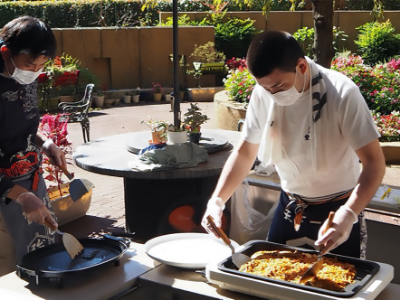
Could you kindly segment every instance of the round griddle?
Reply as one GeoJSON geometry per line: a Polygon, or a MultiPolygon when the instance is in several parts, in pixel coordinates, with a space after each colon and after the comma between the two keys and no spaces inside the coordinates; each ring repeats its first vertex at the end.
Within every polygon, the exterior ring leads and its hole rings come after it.
{"type": "MultiPolygon", "coordinates": [[[[17,265],[17,272],[20,278],[27,276],[29,277],[36,276],[36,284],[39,284],[41,278],[63,278],[71,276],[83,276],[88,272],[98,267],[111,263],[118,265],[120,259],[126,251],[128,247],[121,239],[115,238],[105,238],[101,239],[78,239],[85,249],[72,260],[62,244],[62,243],[55,243],[28,253],[24,256],[20,265],[17,265]]],[[[59,279],[59,288],[62,285],[59,279]]]]}

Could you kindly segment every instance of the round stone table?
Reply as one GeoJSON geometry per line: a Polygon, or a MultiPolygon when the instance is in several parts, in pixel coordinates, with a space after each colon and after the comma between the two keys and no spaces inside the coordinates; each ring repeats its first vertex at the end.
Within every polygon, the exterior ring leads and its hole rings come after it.
{"type": "Polygon", "coordinates": [[[214,189],[222,169],[234,145],[239,141],[240,133],[235,131],[217,130],[209,130],[203,129],[203,137],[223,137],[227,140],[227,144],[222,150],[209,154],[208,160],[194,167],[159,171],[140,171],[129,168],[129,163],[137,155],[127,150],[139,137],[148,140],[151,132],[136,132],[106,137],[79,146],[73,153],[73,158],[77,166],[88,171],[100,174],[122,177],[124,181],[124,188],[126,227],[127,232],[135,232],[138,239],[145,241],[158,235],[160,230],[159,226],[160,221],[168,210],[183,199],[197,198],[204,202],[204,209],[207,201],[214,189]]]}

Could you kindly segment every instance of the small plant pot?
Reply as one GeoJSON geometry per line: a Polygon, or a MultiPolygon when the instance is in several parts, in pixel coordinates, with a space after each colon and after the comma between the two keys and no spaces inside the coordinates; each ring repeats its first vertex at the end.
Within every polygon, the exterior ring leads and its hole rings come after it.
{"type": "Polygon", "coordinates": [[[201,136],[201,132],[199,133],[191,133],[189,134],[189,138],[190,142],[197,144],[199,144],[201,136]]]}
{"type": "Polygon", "coordinates": [[[161,144],[162,142],[161,134],[162,136],[163,132],[161,131],[153,131],[151,132],[152,138],[152,144],[161,144]]]}
{"type": "Polygon", "coordinates": [[[131,96],[129,95],[125,95],[124,98],[124,103],[126,104],[131,103],[131,96]]]}
{"type": "Polygon", "coordinates": [[[168,93],[164,95],[165,99],[165,101],[166,101],[170,102],[171,100],[171,95],[168,93]]]}
{"type": "Polygon", "coordinates": [[[154,101],[159,102],[161,101],[162,95],[161,93],[153,93],[153,97],[154,101]]]}
{"type": "Polygon", "coordinates": [[[170,144],[176,144],[185,143],[188,141],[187,132],[185,131],[181,131],[183,132],[167,132],[167,137],[169,145],[170,144]]]}
{"type": "Polygon", "coordinates": [[[133,95],[132,98],[132,102],[135,103],[139,103],[139,102],[140,98],[139,100],[140,96],[141,95],[133,95]]]}
{"type": "Polygon", "coordinates": [[[104,105],[105,107],[109,107],[114,104],[115,99],[110,98],[108,99],[104,99],[104,105]]]}
{"type": "Polygon", "coordinates": [[[94,103],[96,107],[101,108],[104,106],[104,96],[93,96],[94,103]]]}

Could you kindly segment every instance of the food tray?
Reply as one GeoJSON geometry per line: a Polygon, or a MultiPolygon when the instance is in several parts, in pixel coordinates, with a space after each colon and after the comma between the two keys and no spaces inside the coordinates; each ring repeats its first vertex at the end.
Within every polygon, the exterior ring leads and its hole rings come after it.
{"type": "MultiPolygon", "coordinates": [[[[356,266],[356,276],[354,280],[354,283],[347,286],[344,291],[340,292],[328,290],[311,286],[303,285],[284,281],[265,277],[239,271],[233,263],[232,261],[232,257],[227,258],[218,264],[218,269],[222,271],[242,276],[244,276],[277,284],[280,284],[292,287],[329,295],[337,297],[349,297],[353,296],[378,272],[380,267],[377,263],[365,260],[333,254],[327,254],[326,257],[336,258],[340,261],[350,263],[356,266]]],[[[253,241],[247,244],[246,244],[244,248],[237,252],[250,256],[258,251],[265,250],[269,251],[276,250],[295,250],[306,253],[317,254],[317,251],[300,248],[264,241],[253,241]]]]}

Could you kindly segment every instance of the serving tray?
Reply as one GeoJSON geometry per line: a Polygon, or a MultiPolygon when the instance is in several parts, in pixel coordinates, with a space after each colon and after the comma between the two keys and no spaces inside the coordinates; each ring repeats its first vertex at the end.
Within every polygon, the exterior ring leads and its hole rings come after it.
{"type": "MultiPolygon", "coordinates": [[[[284,281],[247,273],[239,271],[232,262],[232,257],[229,257],[218,264],[218,269],[222,271],[246,277],[291,287],[329,295],[337,297],[352,297],[378,272],[380,267],[377,263],[365,260],[333,254],[327,254],[326,257],[335,258],[341,262],[346,262],[355,265],[356,271],[356,276],[353,284],[349,284],[344,290],[340,292],[328,290],[316,287],[284,281]]],[[[264,241],[251,241],[244,247],[237,252],[250,256],[258,251],[265,250],[269,251],[276,250],[289,250],[313,254],[317,254],[317,251],[294,247],[270,242],[264,241]]]]}

